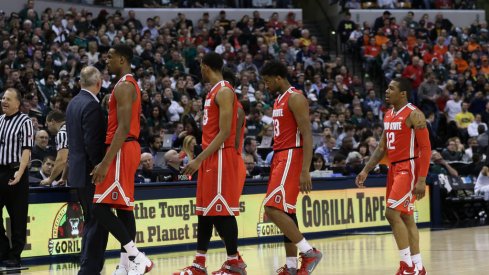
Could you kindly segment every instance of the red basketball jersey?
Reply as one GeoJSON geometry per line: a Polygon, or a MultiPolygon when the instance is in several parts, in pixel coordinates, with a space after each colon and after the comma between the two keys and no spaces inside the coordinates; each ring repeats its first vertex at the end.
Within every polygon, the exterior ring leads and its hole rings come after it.
{"type": "Polygon", "coordinates": [[[388,158],[391,163],[411,159],[419,156],[419,149],[417,143],[415,140],[415,129],[407,126],[406,122],[412,111],[416,110],[416,107],[410,103],[409,103],[396,112],[392,109],[388,110],[384,118],[384,131],[386,136],[387,154],[388,158]]]}
{"type": "MultiPolygon", "coordinates": [[[[224,87],[228,87],[234,92],[234,87],[226,81],[220,81],[212,87],[211,91],[207,94],[204,107],[204,112],[202,124],[202,145],[203,149],[207,148],[207,147],[217,135],[219,132],[219,108],[217,104],[215,99],[220,89],[224,87]]],[[[223,147],[235,147],[236,127],[238,107],[238,101],[236,95],[234,94],[234,99],[232,117],[228,118],[232,121],[231,132],[228,138],[224,141],[223,147]]]]}
{"type": "Polygon", "coordinates": [[[106,139],[106,144],[110,144],[112,141],[118,126],[117,109],[117,103],[116,98],[114,94],[115,89],[119,83],[126,81],[131,82],[135,87],[137,95],[135,100],[132,105],[132,110],[130,126],[130,130],[127,137],[132,137],[138,140],[140,132],[140,125],[141,103],[141,92],[137,82],[131,74],[126,74],[117,82],[110,96],[109,100],[108,121],[108,125],[106,139]]]}
{"type": "Polygon", "coordinates": [[[274,139],[273,150],[275,151],[287,149],[291,148],[302,147],[303,143],[302,137],[298,128],[298,126],[293,113],[289,108],[288,103],[290,96],[294,93],[298,93],[302,94],[303,92],[291,86],[288,90],[277,98],[274,104],[273,113],[274,135],[274,139]]]}

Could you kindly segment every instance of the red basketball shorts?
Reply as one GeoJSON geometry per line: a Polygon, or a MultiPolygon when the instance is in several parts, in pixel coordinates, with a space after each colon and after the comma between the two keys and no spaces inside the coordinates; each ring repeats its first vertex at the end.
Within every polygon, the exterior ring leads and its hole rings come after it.
{"type": "Polygon", "coordinates": [[[265,206],[271,206],[282,210],[288,213],[296,213],[296,204],[299,192],[300,177],[303,161],[303,148],[295,148],[286,150],[275,152],[272,161],[267,193],[265,200],[265,206]]]}
{"type": "Polygon", "coordinates": [[[134,184],[135,174],[140,162],[141,149],[139,144],[136,140],[124,143],[111,164],[104,180],[96,186],[93,202],[107,204],[114,208],[128,210],[132,210],[134,206],[134,184]]]}
{"type": "Polygon", "coordinates": [[[390,165],[387,178],[387,191],[386,195],[387,199],[387,207],[412,216],[414,209],[414,202],[416,198],[413,193],[414,188],[418,178],[416,168],[418,164],[418,159],[414,159],[390,165]]]}
{"type": "Polygon", "coordinates": [[[239,200],[243,185],[238,162],[244,162],[234,147],[227,147],[219,150],[203,161],[199,169],[199,173],[197,185],[197,194],[196,211],[197,215],[208,216],[235,216],[239,215],[239,200]]]}

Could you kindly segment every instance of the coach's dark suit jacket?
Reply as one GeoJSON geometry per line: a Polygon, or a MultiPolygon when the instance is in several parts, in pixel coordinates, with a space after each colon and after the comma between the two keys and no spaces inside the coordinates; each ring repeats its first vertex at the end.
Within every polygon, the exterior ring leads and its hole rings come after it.
{"type": "Polygon", "coordinates": [[[108,235],[108,231],[95,221],[92,214],[93,198],[95,188],[92,182],[90,174],[95,165],[101,162],[105,154],[105,146],[106,124],[104,115],[99,103],[89,91],[81,90],[69,103],[66,113],[66,122],[69,152],[68,161],[69,168],[68,181],[68,186],[77,188],[80,203],[84,212],[85,223],[82,243],[80,275],[91,274],[99,274],[103,267],[104,257],[108,235]]]}

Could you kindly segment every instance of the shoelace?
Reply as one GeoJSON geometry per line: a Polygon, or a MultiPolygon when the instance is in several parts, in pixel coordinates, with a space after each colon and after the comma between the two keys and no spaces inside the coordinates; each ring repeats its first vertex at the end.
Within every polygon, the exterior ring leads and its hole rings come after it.
{"type": "Polygon", "coordinates": [[[286,272],[287,272],[287,268],[286,265],[281,267],[277,270],[276,269],[276,273],[281,274],[279,273],[286,272]]]}

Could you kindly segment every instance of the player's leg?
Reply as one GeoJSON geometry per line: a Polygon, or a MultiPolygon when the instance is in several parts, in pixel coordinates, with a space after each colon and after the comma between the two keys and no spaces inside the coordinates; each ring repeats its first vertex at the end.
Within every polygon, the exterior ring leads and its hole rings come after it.
{"type": "Polygon", "coordinates": [[[235,216],[214,216],[214,225],[219,235],[225,244],[227,255],[227,259],[219,270],[212,272],[212,274],[246,274],[246,268],[247,266],[239,254],[238,249],[238,228],[235,216]]]}
{"type": "Polygon", "coordinates": [[[399,250],[400,260],[400,266],[397,274],[414,274],[416,270],[411,258],[411,252],[409,238],[409,231],[401,215],[404,214],[409,214],[412,205],[411,198],[415,179],[413,173],[411,173],[411,162],[407,161],[392,166],[389,172],[388,181],[387,207],[385,215],[392,229],[395,240],[399,250]]]}
{"type": "MultiPolygon", "coordinates": [[[[298,250],[296,245],[288,238],[284,235],[284,246],[286,253],[286,262],[285,266],[282,267],[276,272],[280,275],[293,275],[297,273],[298,264],[297,260],[297,256],[298,250]]],[[[288,214],[294,221],[294,222],[298,227],[298,222],[295,213],[293,214],[288,214]]]]}
{"type": "Polygon", "coordinates": [[[423,265],[421,256],[420,252],[419,241],[419,232],[416,224],[413,215],[409,215],[404,213],[400,215],[408,230],[408,234],[410,250],[411,254],[411,260],[418,270],[420,275],[426,274],[426,270],[423,265]]]}
{"type": "MultiPolygon", "coordinates": [[[[136,226],[135,219],[134,215],[132,211],[123,210],[121,209],[117,209],[117,216],[124,225],[131,239],[135,241],[136,233],[136,226]]],[[[115,270],[113,275],[123,275],[128,273],[130,263],[129,256],[125,248],[121,245],[120,261],[115,270]]]]}

